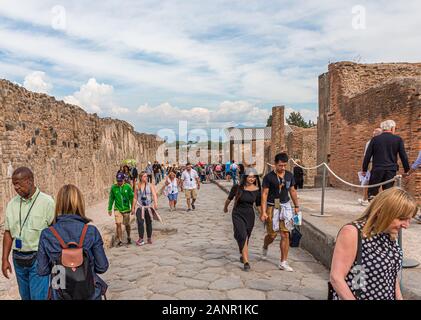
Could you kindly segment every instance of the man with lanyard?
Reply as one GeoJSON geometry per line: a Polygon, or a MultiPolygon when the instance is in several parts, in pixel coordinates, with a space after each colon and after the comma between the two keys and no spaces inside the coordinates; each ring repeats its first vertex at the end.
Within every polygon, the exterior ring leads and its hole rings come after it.
{"type": "Polygon", "coordinates": [[[13,172],[12,181],[14,188],[18,195],[13,198],[8,204],[6,210],[5,225],[5,229],[3,241],[2,272],[5,277],[9,279],[9,274],[13,272],[9,260],[9,255],[13,248],[13,262],[20,294],[22,300],[45,300],[48,298],[49,276],[39,276],[37,272],[37,262],[36,260],[40,236],[43,229],[47,228],[52,224],[55,214],[55,208],[54,201],[52,197],[40,191],[34,184],[34,176],[31,170],[25,167],[20,167],[13,172]]]}
{"type": "Polygon", "coordinates": [[[127,243],[131,245],[130,230],[131,232],[130,221],[131,205],[132,205],[134,194],[132,187],[128,184],[124,182],[124,174],[120,173],[116,176],[117,184],[114,184],[111,188],[109,196],[108,212],[111,217],[114,204],[114,213],[115,217],[117,240],[118,238],[117,246],[119,247],[123,245],[122,240],[122,224],[124,224],[126,229],[127,237],[127,243]]]}
{"type": "Polygon", "coordinates": [[[181,191],[182,193],[184,189],[185,191],[185,195],[188,208],[187,211],[188,212],[195,209],[195,202],[197,198],[197,191],[196,189],[200,190],[200,182],[198,174],[196,170],[192,169],[192,165],[188,162],[186,165],[186,170],[182,173],[181,178],[181,191]],[[192,202],[190,203],[191,198],[192,202]]]}
{"type": "Polygon", "coordinates": [[[281,253],[279,267],[282,270],[292,272],[293,270],[288,264],[287,260],[289,248],[289,233],[293,228],[293,218],[299,211],[297,192],[295,188],[295,182],[293,174],[286,170],[288,163],[288,155],[285,153],[280,153],[275,156],[275,170],[266,175],[263,180],[262,186],[261,209],[261,214],[260,219],[266,223],[266,227],[267,233],[264,240],[264,244],[262,252],[262,258],[266,260],[267,256],[268,246],[276,239],[278,229],[281,236],[280,249],[281,253]],[[294,212],[291,206],[289,195],[294,203],[294,212]]]}

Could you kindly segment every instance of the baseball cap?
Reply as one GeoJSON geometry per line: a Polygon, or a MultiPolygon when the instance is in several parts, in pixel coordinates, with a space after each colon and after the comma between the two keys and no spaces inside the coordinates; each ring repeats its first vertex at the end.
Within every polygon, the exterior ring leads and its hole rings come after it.
{"type": "Polygon", "coordinates": [[[123,173],[118,173],[116,177],[116,180],[119,181],[124,181],[125,177],[125,174],[123,173]]]}

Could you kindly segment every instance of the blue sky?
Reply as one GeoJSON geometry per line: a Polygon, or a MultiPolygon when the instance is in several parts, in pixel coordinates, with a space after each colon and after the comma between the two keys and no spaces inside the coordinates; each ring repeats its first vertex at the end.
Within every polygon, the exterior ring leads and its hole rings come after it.
{"type": "Polygon", "coordinates": [[[365,63],[384,62],[419,62],[421,54],[421,20],[418,15],[421,10],[421,3],[416,0],[399,1],[335,1],[331,0],[309,1],[300,0],[288,1],[173,1],[68,1],[60,3],[56,1],[15,1],[1,0],[0,5],[0,77],[16,82],[33,91],[44,92],[98,114],[127,120],[140,132],[156,133],[163,128],[177,129],[179,120],[187,120],[191,128],[221,128],[240,124],[252,126],[264,126],[272,105],[286,105],[287,112],[300,111],[307,120],[317,120],[317,76],[327,70],[328,63],[345,60],[365,63]]]}

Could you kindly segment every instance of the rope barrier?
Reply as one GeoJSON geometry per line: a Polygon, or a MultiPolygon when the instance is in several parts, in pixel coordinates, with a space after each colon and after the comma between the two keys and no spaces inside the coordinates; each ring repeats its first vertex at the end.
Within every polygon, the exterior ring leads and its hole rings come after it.
{"type": "MultiPolygon", "coordinates": [[[[340,177],[324,162],[314,167],[304,167],[298,164],[295,160],[291,159],[288,159],[291,161],[297,166],[305,170],[313,170],[323,166],[325,166],[328,171],[337,179],[343,183],[349,186],[357,188],[366,188],[379,187],[386,184],[396,181],[402,177],[401,175],[397,175],[393,178],[389,180],[377,184],[369,185],[359,185],[353,184],[344,180],[344,179],[340,177]]],[[[274,167],[274,165],[269,163],[266,163],[272,167],[274,167]]]]}

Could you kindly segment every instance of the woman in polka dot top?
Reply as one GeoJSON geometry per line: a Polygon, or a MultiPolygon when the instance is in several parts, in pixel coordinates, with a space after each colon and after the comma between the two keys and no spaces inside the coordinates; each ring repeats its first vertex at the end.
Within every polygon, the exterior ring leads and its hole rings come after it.
{"type": "Polygon", "coordinates": [[[392,188],[384,191],[373,199],[361,218],[354,222],[343,227],[338,234],[332,261],[330,277],[330,299],[337,300],[402,300],[402,295],[400,289],[398,276],[402,266],[402,251],[397,242],[399,231],[403,228],[408,228],[410,221],[417,213],[417,203],[407,192],[399,188],[392,188]]]}

